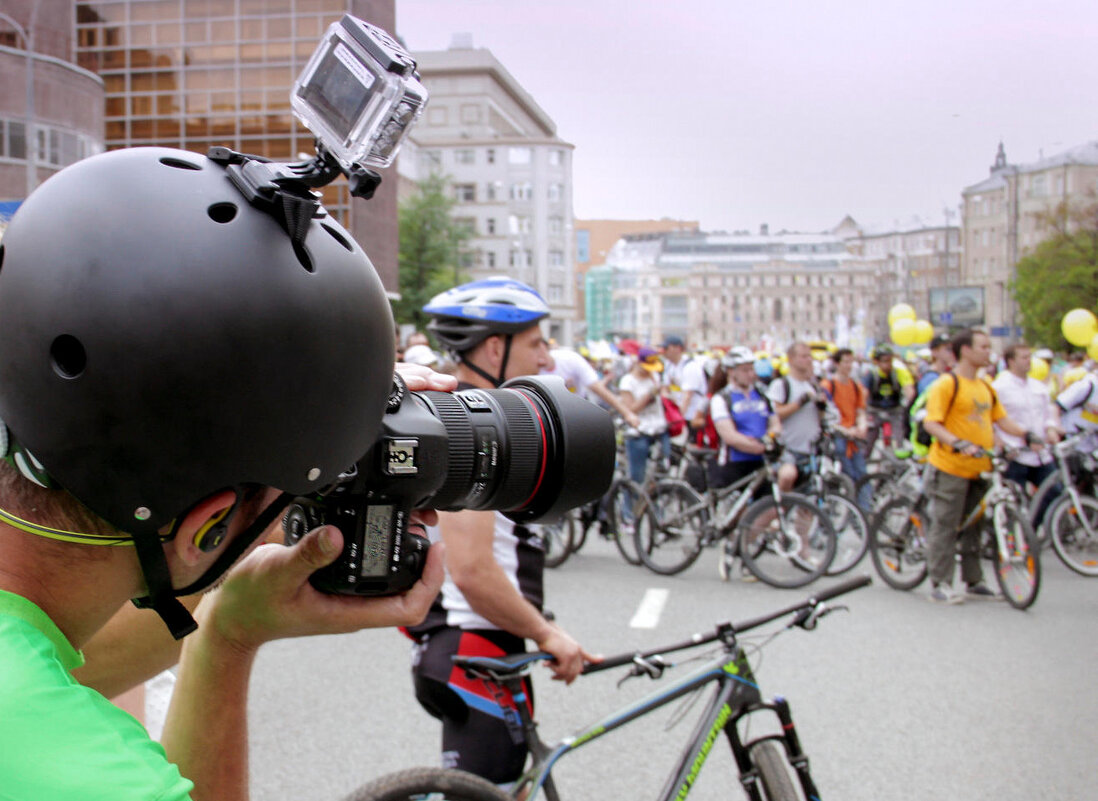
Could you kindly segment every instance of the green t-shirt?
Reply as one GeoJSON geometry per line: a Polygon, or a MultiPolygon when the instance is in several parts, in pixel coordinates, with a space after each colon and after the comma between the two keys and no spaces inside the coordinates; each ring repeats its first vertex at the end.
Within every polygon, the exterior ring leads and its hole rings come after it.
{"type": "Polygon", "coordinates": [[[22,597],[0,590],[0,801],[172,801],[189,798],[193,784],[181,776],[176,765],[169,762],[161,745],[152,740],[137,720],[73,678],[70,671],[83,663],[83,657],[39,607],[22,597]]]}

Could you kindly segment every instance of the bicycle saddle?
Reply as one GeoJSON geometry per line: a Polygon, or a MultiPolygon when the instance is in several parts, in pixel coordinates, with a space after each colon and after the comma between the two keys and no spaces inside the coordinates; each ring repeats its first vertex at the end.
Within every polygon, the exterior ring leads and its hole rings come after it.
{"type": "Polygon", "coordinates": [[[548,661],[553,659],[552,655],[544,652],[531,652],[506,655],[498,657],[484,656],[466,656],[456,655],[452,657],[453,663],[464,670],[489,674],[503,678],[520,675],[534,662],[543,660],[548,661]]]}

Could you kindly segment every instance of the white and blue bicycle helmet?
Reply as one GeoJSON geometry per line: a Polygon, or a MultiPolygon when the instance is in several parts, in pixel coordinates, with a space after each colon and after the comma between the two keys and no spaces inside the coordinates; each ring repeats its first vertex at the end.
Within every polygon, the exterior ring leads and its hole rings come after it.
{"type": "Polygon", "coordinates": [[[526,283],[500,276],[467,283],[439,294],[422,309],[433,318],[427,327],[442,345],[473,370],[498,386],[503,383],[513,335],[528,329],[550,314],[550,309],[540,294],[526,283]],[[506,337],[506,350],[499,377],[494,377],[468,362],[465,355],[488,337],[498,335],[506,337]]]}

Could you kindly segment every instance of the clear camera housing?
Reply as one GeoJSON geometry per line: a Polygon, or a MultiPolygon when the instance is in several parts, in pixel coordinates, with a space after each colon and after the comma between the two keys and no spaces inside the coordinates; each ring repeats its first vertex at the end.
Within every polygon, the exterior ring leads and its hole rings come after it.
{"type": "Polygon", "coordinates": [[[428,100],[428,94],[416,75],[416,64],[404,48],[384,31],[347,14],[341,20],[331,25],[295,84],[291,98],[293,112],[347,172],[354,166],[390,167],[405,135],[421,114],[428,100]]]}

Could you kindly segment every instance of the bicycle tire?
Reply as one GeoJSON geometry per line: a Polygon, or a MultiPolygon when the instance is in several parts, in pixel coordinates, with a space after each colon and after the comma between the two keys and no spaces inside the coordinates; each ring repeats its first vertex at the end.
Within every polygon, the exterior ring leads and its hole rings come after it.
{"type": "Polygon", "coordinates": [[[613,540],[619,552],[628,564],[641,565],[639,556],[636,552],[633,533],[635,526],[636,512],[635,508],[644,494],[640,486],[627,479],[620,479],[610,488],[607,515],[607,536],[613,540]]]}
{"type": "Polygon", "coordinates": [[[563,564],[572,552],[577,521],[575,516],[576,510],[569,510],[561,520],[551,524],[536,524],[529,527],[541,535],[545,554],[545,566],[549,568],[556,568],[563,564]]]}
{"type": "Polygon", "coordinates": [[[1038,511],[1049,494],[1058,495],[1063,492],[1063,487],[1058,469],[1050,474],[1042,481],[1028,501],[1027,506],[1027,516],[1039,543],[1043,547],[1049,545],[1050,531],[1048,523],[1052,507],[1050,504],[1040,525],[1036,521],[1038,511]]]}
{"type": "Polygon", "coordinates": [[[766,497],[753,502],[745,511],[739,525],[739,540],[740,556],[747,569],[761,581],[777,588],[795,588],[805,586],[823,575],[835,554],[835,532],[826,516],[810,499],[791,493],[784,493],[781,498],[781,509],[777,514],[773,497],[766,497]]]}
{"type": "Polygon", "coordinates": [[[702,536],[707,518],[705,500],[684,480],[665,480],[657,483],[648,497],[642,501],[644,508],[636,520],[634,543],[639,559],[644,566],[660,575],[674,575],[688,568],[696,561],[702,550],[702,536]]]}
{"type": "Polygon", "coordinates": [[[509,795],[492,783],[476,775],[450,768],[420,767],[405,770],[384,776],[365,784],[343,799],[343,801],[441,801],[513,801],[509,795]]]}
{"type": "Polygon", "coordinates": [[[1038,547],[1031,527],[1028,520],[1019,507],[1005,503],[997,503],[992,510],[991,521],[995,534],[994,549],[994,564],[996,578],[1004,597],[1016,609],[1026,609],[1035,602],[1040,589],[1041,571],[1038,547]],[[1007,561],[1003,561],[1003,554],[997,545],[1000,538],[1005,542],[1007,561]]]}
{"type": "Polygon", "coordinates": [[[866,473],[855,482],[855,493],[853,497],[856,499],[860,498],[865,487],[870,486],[870,500],[869,507],[864,509],[867,515],[876,513],[881,508],[892,498],[892,489],[898,476],[887,473],[866,473]]]}
{"type": "Polygon", "coordinates": [[[899,497],[893,499],[878,511],[870,528],[870,553],[875,569],[885,583],[897,590],[911,590],[923,582],[927,576],[926,537],[926,528],[924,516],[916,510],[914,499],[899,497]]]}
{"type": "Polygon", "coordinates": [[[856,484],[854,480],[844,473],[828,473],[823,476],[823,483],[826,491],[830,493],[841,495],[852,500],[856,498],[855,491],[856,484]]]}
{"type": "Polygon", "coordinates": [[[869,525],[863,512],[851,498],[845,495],[828,493],[820,500],[836,534],[836,545],[835,554],[825,574],[829,576],[836,576],[847,572],[855,567],[864,557],[869,547],[869,525]]]}
{"type": "Polygon", "coordinates": [[[1098,529],[1098,500],[1082,495],[1077,506],[1072,500],[1070,495],[1064,495],[1055,502],[1046,515],[1053,549],[1068,568],[1081,575],[1092,577],[1098,576],[1098,541],[1088,536],[1081,523],[1080,516],[1084,516],[1092,531],[1098,529]]]}
{"type": "Polygon", "coordinates": [[[762,740],[751,747],[749,754],[751,761],[758,773],[764,797],[768,801],[798,801],[802,798],[798,792],[791,773],[792,769],[783,748],[773,740],[762,740]]]}

